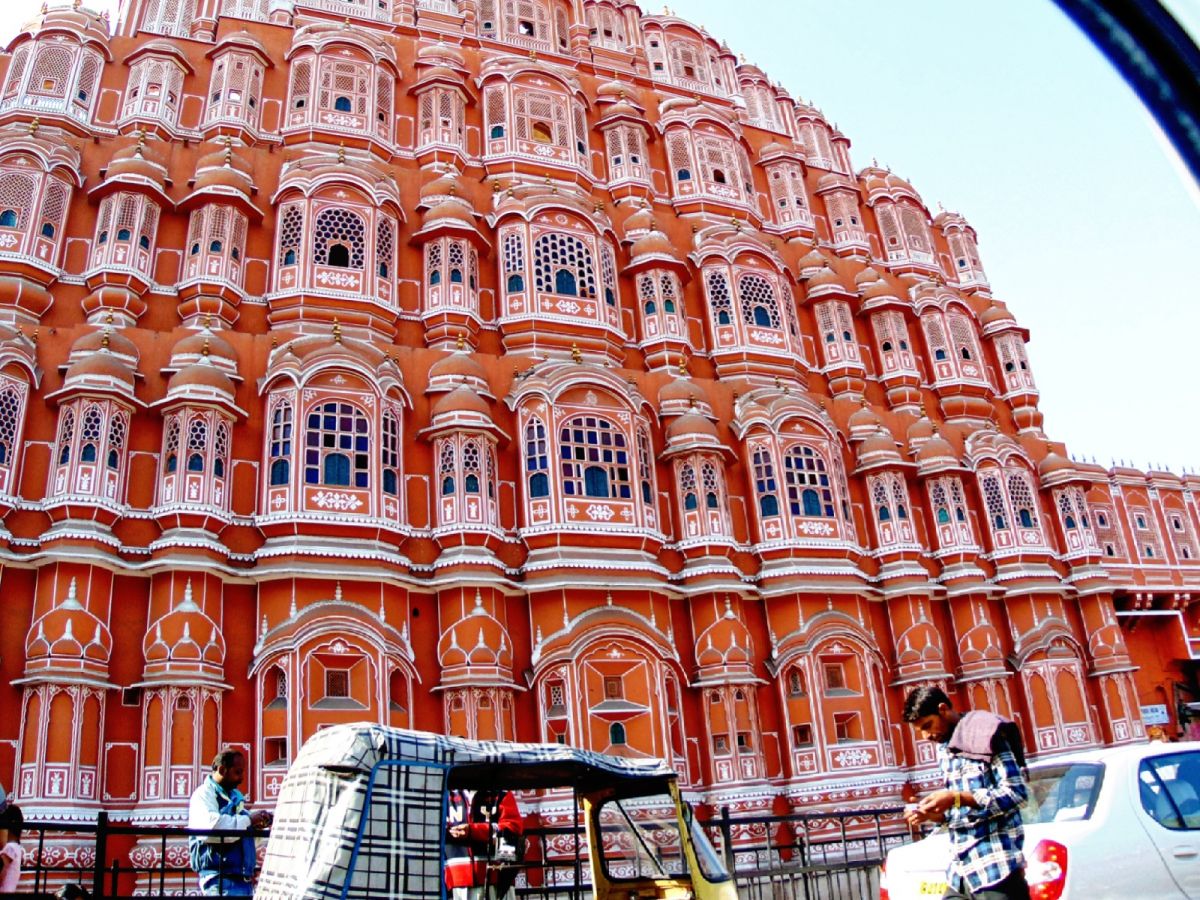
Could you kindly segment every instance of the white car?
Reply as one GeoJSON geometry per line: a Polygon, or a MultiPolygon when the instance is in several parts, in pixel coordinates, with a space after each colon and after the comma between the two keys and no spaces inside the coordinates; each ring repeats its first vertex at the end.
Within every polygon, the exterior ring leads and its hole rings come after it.
{"type": "MultiPolygon", "coordinates": [[[[1034,900],[1101,900],[1105,898],[1159,900],[1200,897],[1200,742],[1174,744],[1154,743],[1074,753],[1036,762],[1029,768],[1029,799],[1021,809],[1025,827],[1026,873],[1034,900]]],[[[881,877],[880,900],[927,900],[944,895],[950,849],[948,836],[943,828],[927,838],[889,851],[881,877]]]]}

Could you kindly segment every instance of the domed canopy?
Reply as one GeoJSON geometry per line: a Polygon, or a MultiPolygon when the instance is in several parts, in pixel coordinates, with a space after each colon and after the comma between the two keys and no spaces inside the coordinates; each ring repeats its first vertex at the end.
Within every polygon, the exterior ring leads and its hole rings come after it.
{"type": "Polygon", "coordinates": [[[167,193],[170,184],[168,171],[156,142],[139,138],[137,142],[126,146],[114,152],[105,171],[103,182],[91,190],[89,197],[95,201],[115,191],[131,188],[149,194],[162,206],[173,209],[174,203],[167,193]]]}
{"type": "Polygon", "coordinates": [[[64,670],[104,677],[112,649],[112,636],[107,626],[81,604],[77,595],[77,581],[72,577],[65,598],[52,609],[35,621],[28,634],[25,645],[28,673],[43,669],[64,670]]]}
{"type": "Polygon", "coordinates": [[[119,330],[107,327],[89,331],[77,339],[68,354],[68,363],[74,363],[99,352],[107,352],[132,367],[136,367],[141,356],[135,344],[119,330]]]}
{"type": "Polygon", "coordinates": [[[463,385],[470,387],[474,392],[485,397],[492,398],[486,372],[483,367],[470,353],[466,352],[465,347],[440,359],[430,367],[427,394],[452,391],[463,385]]]}
{"type": "Polygon", "coordinates": [[[855,285],[861,288],[862,286],[873,283],[881,279],[880,273],[869,265],[864,268],[855,276],[854,281],[855,285]]]}
{"type": "Polygon", "coordinates": [[[114,393],[133,400],[135,388],[135,373],[132,367],[121,358],[105,349],[86,355],[82,355],[67,367],[62,388],[49,396],[57,397],[66,392],[103,393],[114,393]]]}
{"type": "Polygon", "coordinates": [[[237,374],[238,355],[236,351],[226,339],[216,332],[203,328],[181,339],[172,350],[170,367],[178,369],[188,365],[205,362],[226,372],[231,376],[237,374]]]}
{"type": "Polygon", "coordinates": [[[864,401],[861,407],[848,418],[848,431],[851,439],[864,439],[877,432],[883,425],[882,420],[869,404],[864,401]]]}
{"type": "Polygon", "coordinates": [[[463,68],[466,64],[465,56],[459,48],[442,41],[421,47],[417,53],[417,65],[446,66],[452,68],[463,68]]]}
{"type": "Polygon", "coordinates": [[[23,37],[34,36],[50,32],[61,32],[74,36],[82,43],[96,45],[104,54],[107,60],[112,58],[109,52],[109,22],[107,12],[97,13],[76,4],[51,7],[43,5],[40,13],[28,21],[6,49],[10,54],[23,37]]]}
{"type": "Polygon", "coordinates": [[[444,394],[433,403],[431,410],[431,418],[435,420],[442,416],[468,414],[475,414],[485,416],[491,416],[491,410],[487,402],[468,386],[462,385],[444,394]]]}
{"type": "Polygon", "coordinates": [[[1058,453],[1051,451],[1038,463],[1038,474],[1043,486],[1052,486],[1076,480],[1080,477],[1079,471],[1071,461],[1058,453]]]}
{"type": "Polygon", "coordinates": [[[211,363],[198,363],[183,367],[171,377],[168,383],[167,397],[171,399],[184,396],[191,400],[202,399],[221,401],[232,404],[235,396],[235,387],[228,375],[211,363]]]}
{"type": "Polygon", "coordinates": [[[860,467],[885,465],[902,462],[895,439],[885,428],[880,427],[860,444],[857,451],[857,457],[860,467]]]}
{"type": "Polygon", "coordinates": [[[921,444],[915,454],[919,473],[924,475],[950,468],[957,468],[961,466],[961,460],[949,442],[935,429],[930,437],[921,444]]]}
{"type": "Polygon", "coordinates": [[[168,612],[153,623],[143,640],[146,679],[169,678],[176,679],[207,675],[206,680],[220,680],[226,651],[226,643],[216,624],[193,600],[191,580],[185,586],[183,599],[168,612]]]}

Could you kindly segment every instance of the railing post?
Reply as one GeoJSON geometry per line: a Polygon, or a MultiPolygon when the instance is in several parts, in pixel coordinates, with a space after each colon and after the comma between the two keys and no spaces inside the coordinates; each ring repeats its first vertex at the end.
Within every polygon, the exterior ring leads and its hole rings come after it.
{"type": "Polygon", "coordinates": [[[107,896],[104,890],[104,879],[106,868],[107,847],[108,813],[102,810],[97,813],[94,871],[92,897],[101,900],[107,896]]]}
{"type": "Polygon", "coordinates": [[[735,857],[733,849],[732,828],[729,806],[724,804],[721,809],[721,816],[719,823],[722,836],[723,849],[726,867],[731,877],[734,876],[735,862],[735,857]]]}

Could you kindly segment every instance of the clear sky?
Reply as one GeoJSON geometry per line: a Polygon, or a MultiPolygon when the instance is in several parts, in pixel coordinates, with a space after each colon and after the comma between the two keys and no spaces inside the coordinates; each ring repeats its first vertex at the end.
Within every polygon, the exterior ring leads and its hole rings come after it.
{"type": "MultiPolygon", "coordinates": [[[[1200,255],[1200,197],[1132,92],[1082,34],[1047,0],[790,0],[673,0],[675,13],[705,27],[792,92],[819,106],[850,137],[856,167],[876,160],[912,182],[935,214],[938,202],[965,215],[979,233],[980,251],[995,293],[1031,332],[1030,355],[1050,438],[1066,442],[1070,452],[1107,464],[1111,458],[1165,465],[1176,471],[1200,467],[1200,343],[1197,260],[1200,255]]],[[[0,7],[0,39],[7,41],[42,0],[12,0],[0,7]]],[[[1172,0],[1191,22],[1200,22],[1195,0],[1172,0]]],[[[113,9],[114,3],[91,0],[90,6],[113,9]]]]}

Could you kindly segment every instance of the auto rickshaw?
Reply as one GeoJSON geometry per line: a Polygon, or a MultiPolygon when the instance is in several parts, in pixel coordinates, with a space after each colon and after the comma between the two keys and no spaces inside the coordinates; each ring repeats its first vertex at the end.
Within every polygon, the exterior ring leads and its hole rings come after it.
{"type": "Polygon", "coordinates": [[[303,898],[403,898],[407,900],[442,900],[447,794],[449,789],[569,790],[585,826],[586,848],[575,842],[575,876],[570,887],[556,886],[546,892],[574,900],[736,900],[735,886],[721,859],[679,795],[675,772],[660,760],[630,760],[558,745],[482,742],[363,723],[331,727],[315,734],[301,749],[283,782],[255,896],[261,900],[299,900],[303,898]],[[582,877],[584,849],[591,877],[589,886],[582,877]]]}

